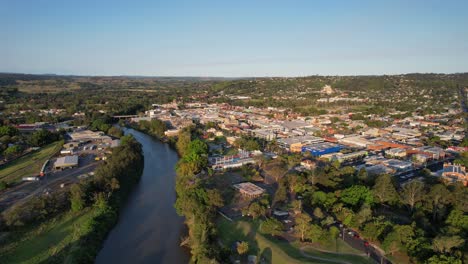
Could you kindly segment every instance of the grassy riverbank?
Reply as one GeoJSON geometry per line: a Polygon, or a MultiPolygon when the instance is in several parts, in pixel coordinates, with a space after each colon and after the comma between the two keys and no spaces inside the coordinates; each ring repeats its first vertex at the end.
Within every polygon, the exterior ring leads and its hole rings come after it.
{"type": "Polygon", "coordinates": [[[95,213],[95,209],[88,209],[78,213],[68,213],[54,218],[44,223],[37,226],[33,226],[19,233],[13,233],[9,236],[16,236],[6,239],[11,239],[7,246],[1,247],[0,252],[0,258],[7,263],[38,263],[49,262],[54,258],[59,259],[60,255],[64,258],[68,255],[73,245],[89,232],[90,230],[86,228],[86,223],[92,220],[95,213]]]}

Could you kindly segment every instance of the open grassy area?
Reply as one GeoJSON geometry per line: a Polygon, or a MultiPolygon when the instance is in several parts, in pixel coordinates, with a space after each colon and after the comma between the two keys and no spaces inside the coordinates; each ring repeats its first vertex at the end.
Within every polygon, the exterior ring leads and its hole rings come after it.
{"type": "Polygon", "coordinates": [[[1,263],[40,263],[46,261],[51,256],[57,254],[79,239],[82,235],[86,233],[84,223],[93,217],[93,211],[88,209],[76,214],[69,213],[51,220],[39,226],[33,227],[25,233],[17,234],[12,234],[12,236],[5,246],[0,247],[0,255],[1,263]]]}
{"type": "Polygon", "coordinates": [[[231,222],[221,217],[217,223],[220,238],[222,242],[226,247],[230,247],[236,241],[248,241],[249,245],[249,254],[256,255],[259,259],[263,257],[270,263],[330,263],[334,264],[339,263],[372,263],[369,259],[359,256],[347,254],[340,254],[321,252],[308,247],[302,253],[298,243],[291,243],[266,236],[257,232],[258,224],[254,222],[240,221],[231,222]]]}
{"type": "Polygon", "coordinates": [[[13,161],[0,169],[0,180],[10,183],[20,181],[22,177],[33,176],[39,175],[40,170],[44,162],[49,159],[61,149],[63,145],[63,141],[57,141],[42,148],[13,161]]]}

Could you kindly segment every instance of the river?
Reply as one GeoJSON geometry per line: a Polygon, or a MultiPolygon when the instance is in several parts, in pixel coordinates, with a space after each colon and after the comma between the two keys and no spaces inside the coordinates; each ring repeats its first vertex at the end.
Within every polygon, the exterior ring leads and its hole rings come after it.
{"type": "Polygon", "coordinates": [[[175,198],[175,174],[174,167],[178,159],[177,153],[166,144],[162,143],[143,133],[130,129],[125,129],[125,134],[130,133],[142,144],[145,162],[143,173],[139,183],[135,187],[125,204],[121,209],[119,220],[117,224],[110,233],[96,259],[96,263],[100,264],[115,263],[188,263],[190,258],[189,252],[179,246],[184,227],[183,218],[177,215],[174,206],[175,198]]]}

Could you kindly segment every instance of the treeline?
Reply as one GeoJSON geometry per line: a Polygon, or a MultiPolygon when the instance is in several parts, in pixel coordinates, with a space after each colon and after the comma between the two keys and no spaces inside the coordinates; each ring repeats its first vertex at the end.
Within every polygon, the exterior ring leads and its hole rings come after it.
{"type": "Polygon", "coordinates": [[[152,136],[160,139],[164,137],[165,136],[164,132],[167,130],[167,126],[165,122],[158,119],[152,119],[151,121],[143,120],[139,121],[139,123],[132,126],[134,127],[134,128],[152,136]]]}
{"type": "Polygon", "coordinates": [[[8,160],[16,157],[20,155],[29,147],[42,147],[53,142],[63,139],[63,131],[52,132],[48,130],[42,129],[38,130],[34,132],[30,135],[24,135],[19,132],[19,130],[12,126],[5,125],[0,127],[0,153],[2,153],[3,157],[8,160]]]}
{"type": "Polygon", "coordinates": [[[102,244],[110,230],[112,229],[118,220],[118,213],[123,200],[125,200],[134,186],[140,179],[143,169],[144,158],[141,144],[134,139],[131,135],[121,137],[121,146],[113,149],[112,154],[105,164],[99,167],[96,171],[95,175],[91,180],[82,182],[78,185],[73,186],[70,192],[70,198],[71,210],[76,212],[90,206],[95,207],[94,217],[87,222],[85,229],[89,230],[85,236],[81,237],[77,243],[67,255],[67,259],[72,263],[93,263],[95,258],[102,246],[102,244]]]}
{"type": "Polygon", "coordinates": [[[188,227],[188,236],[184,239],[183,244],[189,246],[191,250],[192,260],[195,263],[205,263],[219,258],[219,253],[214,220],[216,215],[217,209],[223,206],[224,202],[218,190],[207,188],[203,180],[196,175],[206,170],[207,165],[208,147],[206,143],[196,138],[192,138],[192,132],[189,128],[181,131],[176,144],[177,149],[181,157],[176,166],[177,177],[176,180],[176,187],[177,199],[175,205],[178,214],[185,217],[185,222],[188,227]]]}

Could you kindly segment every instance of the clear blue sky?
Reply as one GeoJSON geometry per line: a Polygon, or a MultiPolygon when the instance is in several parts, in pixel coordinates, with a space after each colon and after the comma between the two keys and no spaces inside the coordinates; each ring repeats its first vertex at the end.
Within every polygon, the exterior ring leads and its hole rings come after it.
{"type": "Polygon", "coordinates": [[[397,0],[341,1],[248,0],[184,1],[55,0],[0,0],[0,72],[46,73],[92,75],[209,76],[299,76],[319,74],[335,75],[374,74],[389,74],[415,72],[468,72],[468,1],[397,0]]]}

